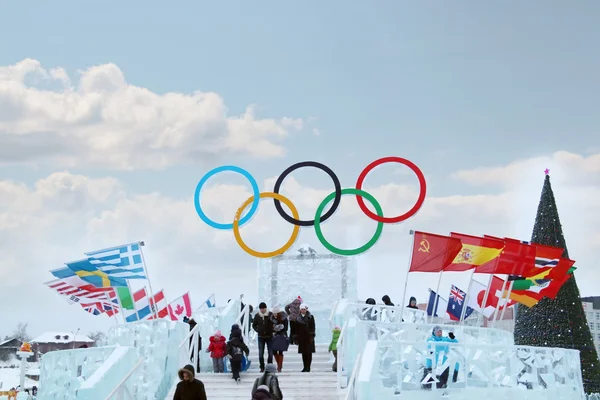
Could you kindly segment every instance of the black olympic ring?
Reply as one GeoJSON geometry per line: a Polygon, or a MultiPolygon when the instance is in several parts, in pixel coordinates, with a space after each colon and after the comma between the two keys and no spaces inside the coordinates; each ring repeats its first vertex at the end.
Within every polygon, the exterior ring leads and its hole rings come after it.
{"type": "MultiPolygon", "coordinates": [[[[304,162],[299,162],[289,167],[278,177],[274,187],[273,192],[278,194],[283,181],[289,174],[297,169],[304,167],[313,167],[321,170],[327,173],[333,181],[335,188],[335,196],[331,208],[319,218],[320,223],[322,223],[331,217],[336,211],[340,204],[342,196],[342,190],[340,181],[334,172],[327,166],[321,163],[313,161],[302,161],[304,162]]],[[[315,226],[315,220],[305,221],[296,219],[288,215],[283,209],[279,200],[274,199],[274,205],[281,217],[290,223],[299,226],[315,226]]]]}

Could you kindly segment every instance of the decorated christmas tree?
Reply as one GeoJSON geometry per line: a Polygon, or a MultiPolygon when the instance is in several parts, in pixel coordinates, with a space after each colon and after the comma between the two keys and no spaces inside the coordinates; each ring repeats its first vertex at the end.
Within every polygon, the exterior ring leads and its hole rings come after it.
{"type": "MultiPolygon", "coordinates": [[[[580,298],[580,294],[574,274],[562,287],[554,300],[545,298],[531,308],[519,304],[516,315],[514,335],[516,345],[524,345],[573,349],[580,350],[581,366],[584,386],[586,393],[600,393],[600,364],[580,298]]],[[[532,235],[531,242],[538,244],[564,248],[563,258],[569,257],[547,169],[532,235]]]]}

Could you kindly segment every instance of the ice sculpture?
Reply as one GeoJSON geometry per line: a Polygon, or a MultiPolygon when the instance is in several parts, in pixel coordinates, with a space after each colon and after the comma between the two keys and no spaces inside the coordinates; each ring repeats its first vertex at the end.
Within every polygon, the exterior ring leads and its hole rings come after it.
{"type": "Polygon", "coordinates": [[[317,330],[315,339],[317,343],[328,343],[331,338],[331,331],[329,325],[329,319],[333,308],[340,299],[346,299],[353,302],[357,300],[357,264],[355,258],[340,256],[332,254],[318,254],[308,246],[302,246],[296,255],[284,255],[268,259],[258,259],[258,301],[264,301],[270,307],[276,305],[285,306],[300,295],[315,318],[317,330]]]}
{"type": "Polygon", "coordinates": [[[38,400],[71,399],[106,399],[131,372],[125,383],[130,394],[137,400],[147,400],[165,397],[177,378],[177,372],[181,365],[187,362],[185,352],[188,348],[186,338],[189,332],[189,325],[182,323],[163,320],[137,322],[113,327],[108,334],[107,346],[103,347],[76,349],[51,352],[43,355],[40,370],[40,386],[38,396],[38,400]]]}

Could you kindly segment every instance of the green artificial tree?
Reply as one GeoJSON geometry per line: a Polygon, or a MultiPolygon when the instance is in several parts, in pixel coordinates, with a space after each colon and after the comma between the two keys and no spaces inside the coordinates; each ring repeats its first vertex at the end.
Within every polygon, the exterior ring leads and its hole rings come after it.
{"type": "MultiPolygon", "coordinates": [[[[523,345],[562,348],[579,350],[584,387],[586,393],[600,393],[600,365],[598,357],[580,298],[580,294],[574,274],[562,287],[554,300],[545,298],[531,308],[518,304],[517,309],[514,333],[515,345],[523,345]]],[[[557,247],[564,249],[563,258],[569,257],[547,169],[531,240],[532,243],[557,247]]]]}

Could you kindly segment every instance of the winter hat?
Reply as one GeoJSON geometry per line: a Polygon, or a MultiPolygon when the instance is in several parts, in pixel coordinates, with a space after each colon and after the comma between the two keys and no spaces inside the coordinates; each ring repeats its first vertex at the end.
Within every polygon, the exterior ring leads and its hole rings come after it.
{"type": "Polygon", "coordinates": [[[215,336],[222,336],[222,335],[220,330],[218,330],[215,332],[215,336]]]}
{"type": "Polygon", "coordinates": [[[180,380],[183,380],[183,373],[186,372],[190,374],[192,380],[195,376],[194,367],[191,365],[187,365],[185,366],[179,370],[178,375],[180,380]]]}
{"type": "Polygon", "coordinates": [[[298,296],[297,298],[302,304],[303,300],[301,296],[298,296]]]}
{"type": "Polygon", "coordinates": [[[308,306],[304,303],[303,302],[300,306],[301,311],[303,309],[308,310],[308,306]]]}
{"type": "Polygon", "coordinates": [[[259,309],[266,309],[267,307],[267,306],[265,302],[261,302],[259,305],[259,309]]]}
{"type": "Polygon", "coordinates": [[[437,331],[442,331],[442,328],[440,326],[436,325],[437,326],[434,326],[432,330],[432,334],[435,335],[437,331]]]}
{"type": "Polygon", "coordinates": [[[276,306],[272,309],[273,314],[279,314],[281,311],[280,307],[276,306]]]}
{"type": "Polygon", "coordinates": [[[274,373],[276,372],[276,368],[274,364],[270,363],[271,364],[267,364],[265,368],[265,371],[272,373],[274,373]]]}

